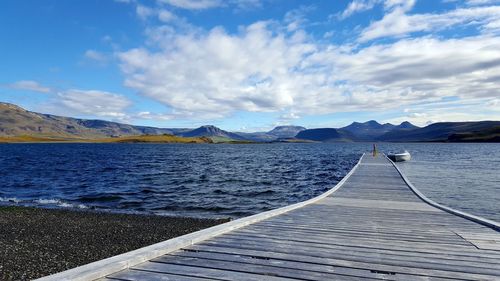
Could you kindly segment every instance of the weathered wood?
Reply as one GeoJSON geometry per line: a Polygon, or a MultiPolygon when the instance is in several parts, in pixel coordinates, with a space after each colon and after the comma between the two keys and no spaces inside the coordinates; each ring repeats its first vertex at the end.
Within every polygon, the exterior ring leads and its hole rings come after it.
{"type": "MultiPolygon", "coordinates": [[[[182,275],[196,277],[210,278],[226,280],[237,280],[260,281],[282,281],[297,280],[295,279],[268,275],[254,274],[250,272],[246,272],[245,267],[240,267],[240,271],[235,271],[210,267],[209,265],[203,266],[200,264],[192,265],[180,264],[172,264],[152,262],[148,262],[138,266],[134,269],[159,273],[164,273],[182,275]]],[[[118,278],[123,278],[122,275],[117,275],[118,278]]]]}
{"type": "MultiPolygon", "coordinates": [[[[293,243],[251,243],[253,242],[241,243],[236,241],[223,244],[217,244],[226,247],[240,249],[263,250],[282,253],[288,253],[306,256],[311,256],[356,262],[361,262],[391,266],[408,267],[422,269],[421,273],[426,272],[430,269],[482,274],[493,274],[499,271],[495,269],[491,269],[491,264],[472,263],[470,262],[464,263],[460,261],[453,261],[425,258],[419,258],[415,257],[409,258],[393,254],[389,254],[371,253],[373,254],[341,251],[332,249],[306,246],[293,243]]],[[[216,246],[213,243],[208,245],[216,246]]]]}
{"type": "MultiPolygon", "coordinates": [[[[261,216],[241,223],[241,219],[232,222],[233,226],[221,225],[216,233],[209,231],[210,235],[198,236],[188,244],[180,244],[169,249],[141,264],[131,263],[116,270],[104,280],[296,280],[500,280],[500,234],[496,229],[497,223],[466,214],[440,205],[424,197],[386,157],[363,156],[354,169],[334,188],[321,196],[297,205],[276,210],[271,215],[261,216]]],[[[61,278],[48,280],[67,280],[61,278]]],[[[94,280],[82,278],[78,280],[94,280]]]]}
{"type": "Polygon", "coordinates": [[[284,267],[282,262],[273,263],[268,260],[265,263],[253,262],[251,258],[237,258],[238,256],[227,256],[218,259],[216,254],[212,255],[208,257],[201,254],[193,253],[176,253],[170,255],[161,257],[153,261],[157,262],[171,264],[186,265],[240,272],[262,275],[303,280],[360,280],[357,276],[341,274],[337,274],[333,267],[329,267],[323,266],[322,271],[316,271],[301,269],[290,267],[284,267]]]}
{"type": "Polygon", "coordinates": [[[126,277],[118,278],[113,277],[113,275],[109,276],[105,279],[100,279],[96,281],[141,281],[145,280],[152,281],[202,281],[217,280],[221,279],[217,279],[202,277],[196,277],[176,274],[162,273],[149,271],[135,270],[126,270],[122,272],[121,271],[120,275],[126,275],[126,277]]]}

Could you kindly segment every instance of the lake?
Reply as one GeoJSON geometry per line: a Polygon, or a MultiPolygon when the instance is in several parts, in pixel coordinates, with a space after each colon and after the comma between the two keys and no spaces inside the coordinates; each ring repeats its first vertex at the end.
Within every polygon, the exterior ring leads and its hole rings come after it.
{"type": "MultiPolygon", "coordinates": [[[[38,206],[49,208],[74,208],[133,213],[150,213],[164,215],[207,217],[242,217],[305,200],[320,194],[332,187],[354,166],[363,152],[370,151],[372,144],[366,143],[340,144],[298,144],[277,143],[273,144],[58,144],[0,144],[0,204],[9,205],[38,206]]],[[[445,205],[500,222],[500,173],[500,144],[448,144],[430,143],[394,144],[384,143],[379,145],[379,150],[387,152],[407,149],[412,153],[413,161],[398,164],[414,185],[430,198],[445,205]]]]}

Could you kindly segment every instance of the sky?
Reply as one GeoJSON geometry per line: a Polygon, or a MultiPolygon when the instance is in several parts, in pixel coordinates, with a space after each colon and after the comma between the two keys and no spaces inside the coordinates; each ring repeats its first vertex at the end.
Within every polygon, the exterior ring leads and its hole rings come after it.
{"type": "Polygon", "coordinates": [[[345,126],[354,121],[362,122],[370,120],[395,123],[409,121],[420,126],[443,121],[500,120],[500,0],[157,0],[2,0],[0,4],[0,101],[13,103],[32,111],[81,118],[100,119],[140,125],[163,127],[196,127],[209,123],[231,131],[262,131],[281,125],[300,125],[309,128],[345,126]]]}

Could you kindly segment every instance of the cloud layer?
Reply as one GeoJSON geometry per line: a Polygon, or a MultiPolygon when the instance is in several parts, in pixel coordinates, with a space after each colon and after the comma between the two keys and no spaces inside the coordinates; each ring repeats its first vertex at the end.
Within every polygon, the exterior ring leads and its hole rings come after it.
{"type": "Polygon", "coordinates": [[[416,0],[353,0],[345,4],[345,9],[322,20],[308,18],[309,13],[314,13],[314,7],[309,6],[283,12],[282,18],[267,19],[226,28],[220,26],[207,28],[191,24],[189,15],[201,15],[217,8],[237,15],[238,9],[261,7],[263,2],[259,0],[160,0],[149,2],[138,0],[117,0],[133,8],[139,24],[144,28],[144,38],[133,48],[114,47],[110,50],[87,49],[82,55],[88,61],[108,65],[118,62],[124,78],[124,85],[133,91],[131,98],[104,90],[52,89],[31,80],[23,80],[6,86],[10,88],[51,94],[50,102],[52,107],[82,115],[123,120],[143,119],[160,121],[176,119],[200,121],[231,117],[242,112],[271,112],[277,122],[301,121],[304,117],[347,112],[370,112],[399,111],[401,115],[393,120],[408,118],[421,124],[430,120],[439,121],[439,112],[457,110],[452,113],[442,113],[442,117],[449,120],[473,119],[479,116],[500,116],[499,106],[500,58],[500,7],[497,0],[445,0],[447,9],[423,13],[416,0]],[[349,30],[349,41],[342,42],[342,29],[335,29],[335,24],[342,25],[359,13],[369,14],[368,10],[375,10],[369,15],[374,17],[349,30]],[[152,100],[166,107],[164,113],[161,106],[150,109],[145,106],[134,106],[131,113],[132,100],[142,100],[146,104],[152,100]],[[334,26],[329,31],[325,26],[334,26]]]}
{"type": "MultiPolygon", "coordinates": [[[[142,95],[160,102],[172,108],[174,116],[185,118],[213,118],[226,117],[237,111],[262,112],[280,112],[282,116],[301,116],[353,111],[372,111],[394,109],[415,104],[430,104],[446,99],[474,100],[486,104],[499,94],[497,87],[500,77],[500,38],[489,32],[483,32],[500,17],[500,7],[482,7],[460,8],[440,14],[421,14],[407,15],[416,1],[387,0],[383,1],[364,1],[366,5],[382,4],[387,14],[381,19],[360,32],[359,41],[366,42],[377,38],[398,36],[417,31],[436,31],[460,24],[470,24],[477,28],[477,34],[461,38],[444,38],[432,35],[399,39],[391,43],[374,43],[368,46],[331,44],[316,40],[298,25],[291,29],[288,20],[259,22],[240,28],[240,32],[231,34],[220,27],[207,31],[196,29],[179,31],[168,25],[152,27],[148,30],[148,41],[154,48],[139,47],[118,54],[127,87],[132,88],[142,95]]],[[[346,11],[363,9],[352,4],[361,1],[352,1],[346,11]]]]}
{"type": "Polygon", "coordinates": [[[51,88],[42,85],[35,81],[29,80],[21,80],[8,85],[8,87],[12,89],[23,90],[32,91],[34,92],[47,93],[51,92],[51,88]]]}

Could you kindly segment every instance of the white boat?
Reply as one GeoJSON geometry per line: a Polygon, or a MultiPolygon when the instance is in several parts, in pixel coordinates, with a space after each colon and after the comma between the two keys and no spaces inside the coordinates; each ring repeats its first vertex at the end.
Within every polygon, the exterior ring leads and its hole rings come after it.
{"type": "Polygon", "coordinates": [[[407,161],[411,160],[411,154],[407,151],[406,150],[402,153],[390,154],[388,156],[392,161],[396,162],[400,162],[407,161]]]}

